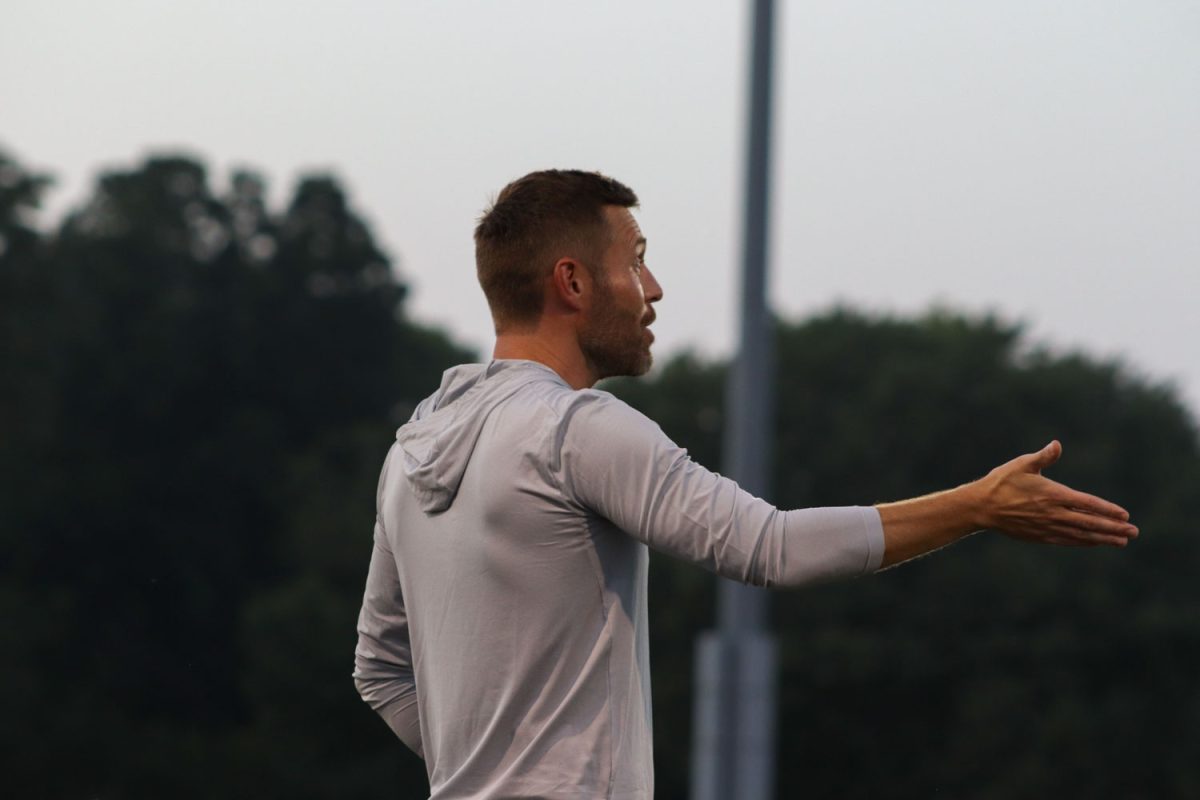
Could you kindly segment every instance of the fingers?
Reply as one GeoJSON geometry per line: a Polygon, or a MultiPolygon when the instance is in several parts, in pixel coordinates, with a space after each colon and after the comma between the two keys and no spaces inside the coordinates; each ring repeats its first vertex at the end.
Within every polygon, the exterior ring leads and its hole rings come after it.
{"type": "Polygon", "coordinates": [[[1113,546],[1122,548],[1139,535],[1138,528],[1127,522],[1074,509],[1063,509],[1035,521],[1030,519],[1009,533],[1018,537],[1055,545],[1078,547],[1113,546]]]}
{"type": "Polygon", "coordinates": [[[1086,532],[1129,538],[1136,538],[1139,532],[1136,526],[1129,523],[1090,513],[1068,509],[1056,521],[1057,523],[1086,532]]]}
{"type": "Polygon", "coordinates": [[[1131,539],[1125,537],[1090,533],[1078,533],[1071,537],[1062,537],[1065,538],[1070,538],[1076,546],[1095,546],[1104,545],[1122,548],[1126,547],[1131,539]]]}
{"type": "Polygon", "coordinates": [[[1062,536],[1049,536],[1044,539],[1046,543],[1059,546],[1074,547],[1093,547],[1098,546],[1099,542],[1083,541],[1062,536]]]}
{"type": "Polygon", "coordinates": [[[1048,522],[1043,529],[1043,540],[1049,543],[1083,546],[1104,545],[1122,547],[1138,535],[1138,529],[1132,525],[1077,511],[1067,511],[1061,516],[1048,522]]]}
{"type": "Polygon", "coordinates": [[[1044,526],[1034,539],[1042,543],[1061,546],[1080,547],[1110,546],[1121,548],[1126,547],[1131,538],[1117,535],[1106,534],[1079,529],[1064,525],[1044,526]]]}
{"type": "Polygon", "coordinates": [[[1070,509],[1077,509],[1081,511],[1122,521],[1128,521],[1130,515],[1125,509],[1100,497],[1070,489],[1064,486],[1059,499],[1062,504],[1070,509]]]}
{"type": "Polygon", "coordinates": [[[1025,540],[1061,546],[1082,547],[1111,546],[1122,548],[1137,536],[1136,529],[1132,532],[1115,532],[1084,527],[1068,522],[1052,521],[1021,529],[1005,531],[1008,535],[1025,540]]]}

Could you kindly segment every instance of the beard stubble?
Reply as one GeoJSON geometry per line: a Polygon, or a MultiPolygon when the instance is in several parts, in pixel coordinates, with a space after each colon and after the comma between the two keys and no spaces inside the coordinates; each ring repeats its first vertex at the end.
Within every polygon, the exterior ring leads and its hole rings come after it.
{"type": "Polygon", "coordinates": [[[601,379],[610,377],[643,375],[650,369],[652,359],[641,314],[635,315],[620,309],[616,298],[607,283],[601,283],[597,285],[598,293],[595,316],[580,336],[580,346],[594,373],[601,379]]]}

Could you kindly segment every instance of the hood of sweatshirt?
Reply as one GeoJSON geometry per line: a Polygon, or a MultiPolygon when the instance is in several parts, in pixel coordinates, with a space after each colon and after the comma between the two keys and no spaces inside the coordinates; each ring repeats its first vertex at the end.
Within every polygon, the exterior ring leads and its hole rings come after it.
{"type": "Polygon", "coordinates": [[[439,513],[451,506],[485,423],[494,409],[531,381],[550,377],[564,383],[552,369],[537,362],[521,360],[497,360],[489,363],[460,365],[445,371],[439,389],[419,404],[411,419],[397,431],[396,438],[403,455],[402,469],[425,513],[439,513]]]}

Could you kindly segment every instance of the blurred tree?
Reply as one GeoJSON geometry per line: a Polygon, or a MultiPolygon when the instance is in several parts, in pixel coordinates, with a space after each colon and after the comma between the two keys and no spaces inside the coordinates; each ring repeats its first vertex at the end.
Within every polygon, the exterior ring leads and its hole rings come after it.
{"type": "MultiPolygon", "coordinates": [[[[1200,445],[1194,425],[1170,388],[1145,384],[1118,365],[1029,347],[1017,327],[937,310],[917,320],[877,319],[839,310],[780,329],[774,500],[783,507],[879,503],[953,486],[1058,436],[1066,452],[1049,476],[1114,499],[1129,508],[1143,536],[1125,551],[1031,547],[990,534],[976,536],[936,556],[869,579],[773,595],[774,619],[782,650],[778,797],[1046,797],[1194,797],[1200,793],[1200,743],[1189,733],[1200,709],[1200,691],[1190,677],[1200,671],[1200,599],[1192,589],[1200,548],[1188,533],[1200,504],[1200,445]]],[[[655,558],[651,598],[655,684],[658,733],[659,797],[686,797],[689,700],[691,636],[711,623],[712,584],[697,589],[689,568],[655,558]]],[[[648,381],[615,383],[613,389],[660,421],[668,434],[718,466],[719,424],[697,424],[720,408],[721,369],[681,356],[648,381]]]]}
{"type": "Polygon", "coordinates": [[[0,280],[24,289],[6,296],[4,376],[19,387],[51,368],[53,389],[34,410],[48,419],[42,439],[5,436],[0,467],[8,476],[38,465],[37,479],[0,486],[5,517],[3,549],[11,558],[4,604],[37,624],[19,625],[7,652],[23,653],[11,672],[25,677],[19,708],[2,723],[11,779],[51,796],[204,796],[243,784],[266,763],[292,763],[289,775],[312,778],[328,765],[324,748],[343,753],[357,728],[368,750],[348,755],[391,777],[404,763],[383,726],[358,699],[349,680],[360,579],[348,580],[350,554],[363,565],[369,555],[374,478],[398,418],[436,383],[442,368],[470,357],[439,333],[415,326],[402,315],[404,288],[335,180],[323,175],[304,178],[283,215],[267,213],[261,179],[241,172],[226,199],[211,194],[203,165],[186,157],[151,158],[140,169],[103,175],[92,197],[45,242],[19,223],[42,185],[5,160],[2,172],[5,247],[0,280]],[[333,705],[350,729],[343,737],[288,736],[279,685],[289,688],[286,704],[319,721],[333,705]],[[12,355],[27,339],[35,341],[39,360],[12,355]],[[336,480],[348,458],[352,479],[336,480]],[[303,514],[319,510],[322,530],[303,514]],[[57,769],[68,752],[75,769],[57,769]]]}
{"type": "MultiPolygon", "coordinates": [[[[51,435],[50,420],[54,397],[54,377],[48,343],[54,332],[44,313],[53,291],[40,234],[34,225],[34,215],[51,180],[47,175],[28,172],[6,153],[0,150],[0,388],[0,470],[0,483],[10,487],[14,496],[21,497],[33,488],[29,469],[17,467],[16,452],[33,452],[51,435]]],[[[12,506],[0,506],[0,522],[16,511],[12,506]]]]}
{"type": "Polygon", "coordinates": [[[44,451],[54,437],[57,366],[53,360],[55,328],[46,313],[54,291],[41,236],[33,220],[51,178],[25,169],[8,154],[0,151],[0,616],[5,628],[0,644],[0,753],[14,762],[35,749],[45,751],[41,744],[24,740],[26,721],[37,717],[53,688],[42,668],[67,631],[62,617],[69,598],[40,590],[31,578],[31,560],[35,552],[34,531],[23,527],[44,496],[40,486],[50,462],[44,451]]]}

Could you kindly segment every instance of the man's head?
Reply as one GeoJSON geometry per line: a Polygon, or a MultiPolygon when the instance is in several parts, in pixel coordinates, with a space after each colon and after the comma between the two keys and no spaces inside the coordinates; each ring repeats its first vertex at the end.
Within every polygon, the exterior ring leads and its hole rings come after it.
{"type": "Polygon", "coordinates": [[[545,283],[555,263],[562,257],[574,257],[587,264],[597,263],[611,236],[604,210],[605,206],[635,207],[639,201],[632,190],[620,183],[597,173],[572,170],[545,170],[529,174],[508,184],[480,220],[475,231],[477,276],[491,309],[497,333],[534,326],[543,309],[545,283]]]}
{"type": "Polygon", "coordinates": [[[546,314],[568,316],[579,348],[595,378],[643,373],[649,369],[652,335],[646,328],[655,316],[649,304],[661,298],[661,289],[644,264],[645,240],[629,210],[639,202],[633,191],[619,182],[597,173],[569,170],[551,170],[531,173],[507,185],[480,220],[475,232],[477,275],[489,303],[498,336],[534,332],[546,314]]]}

